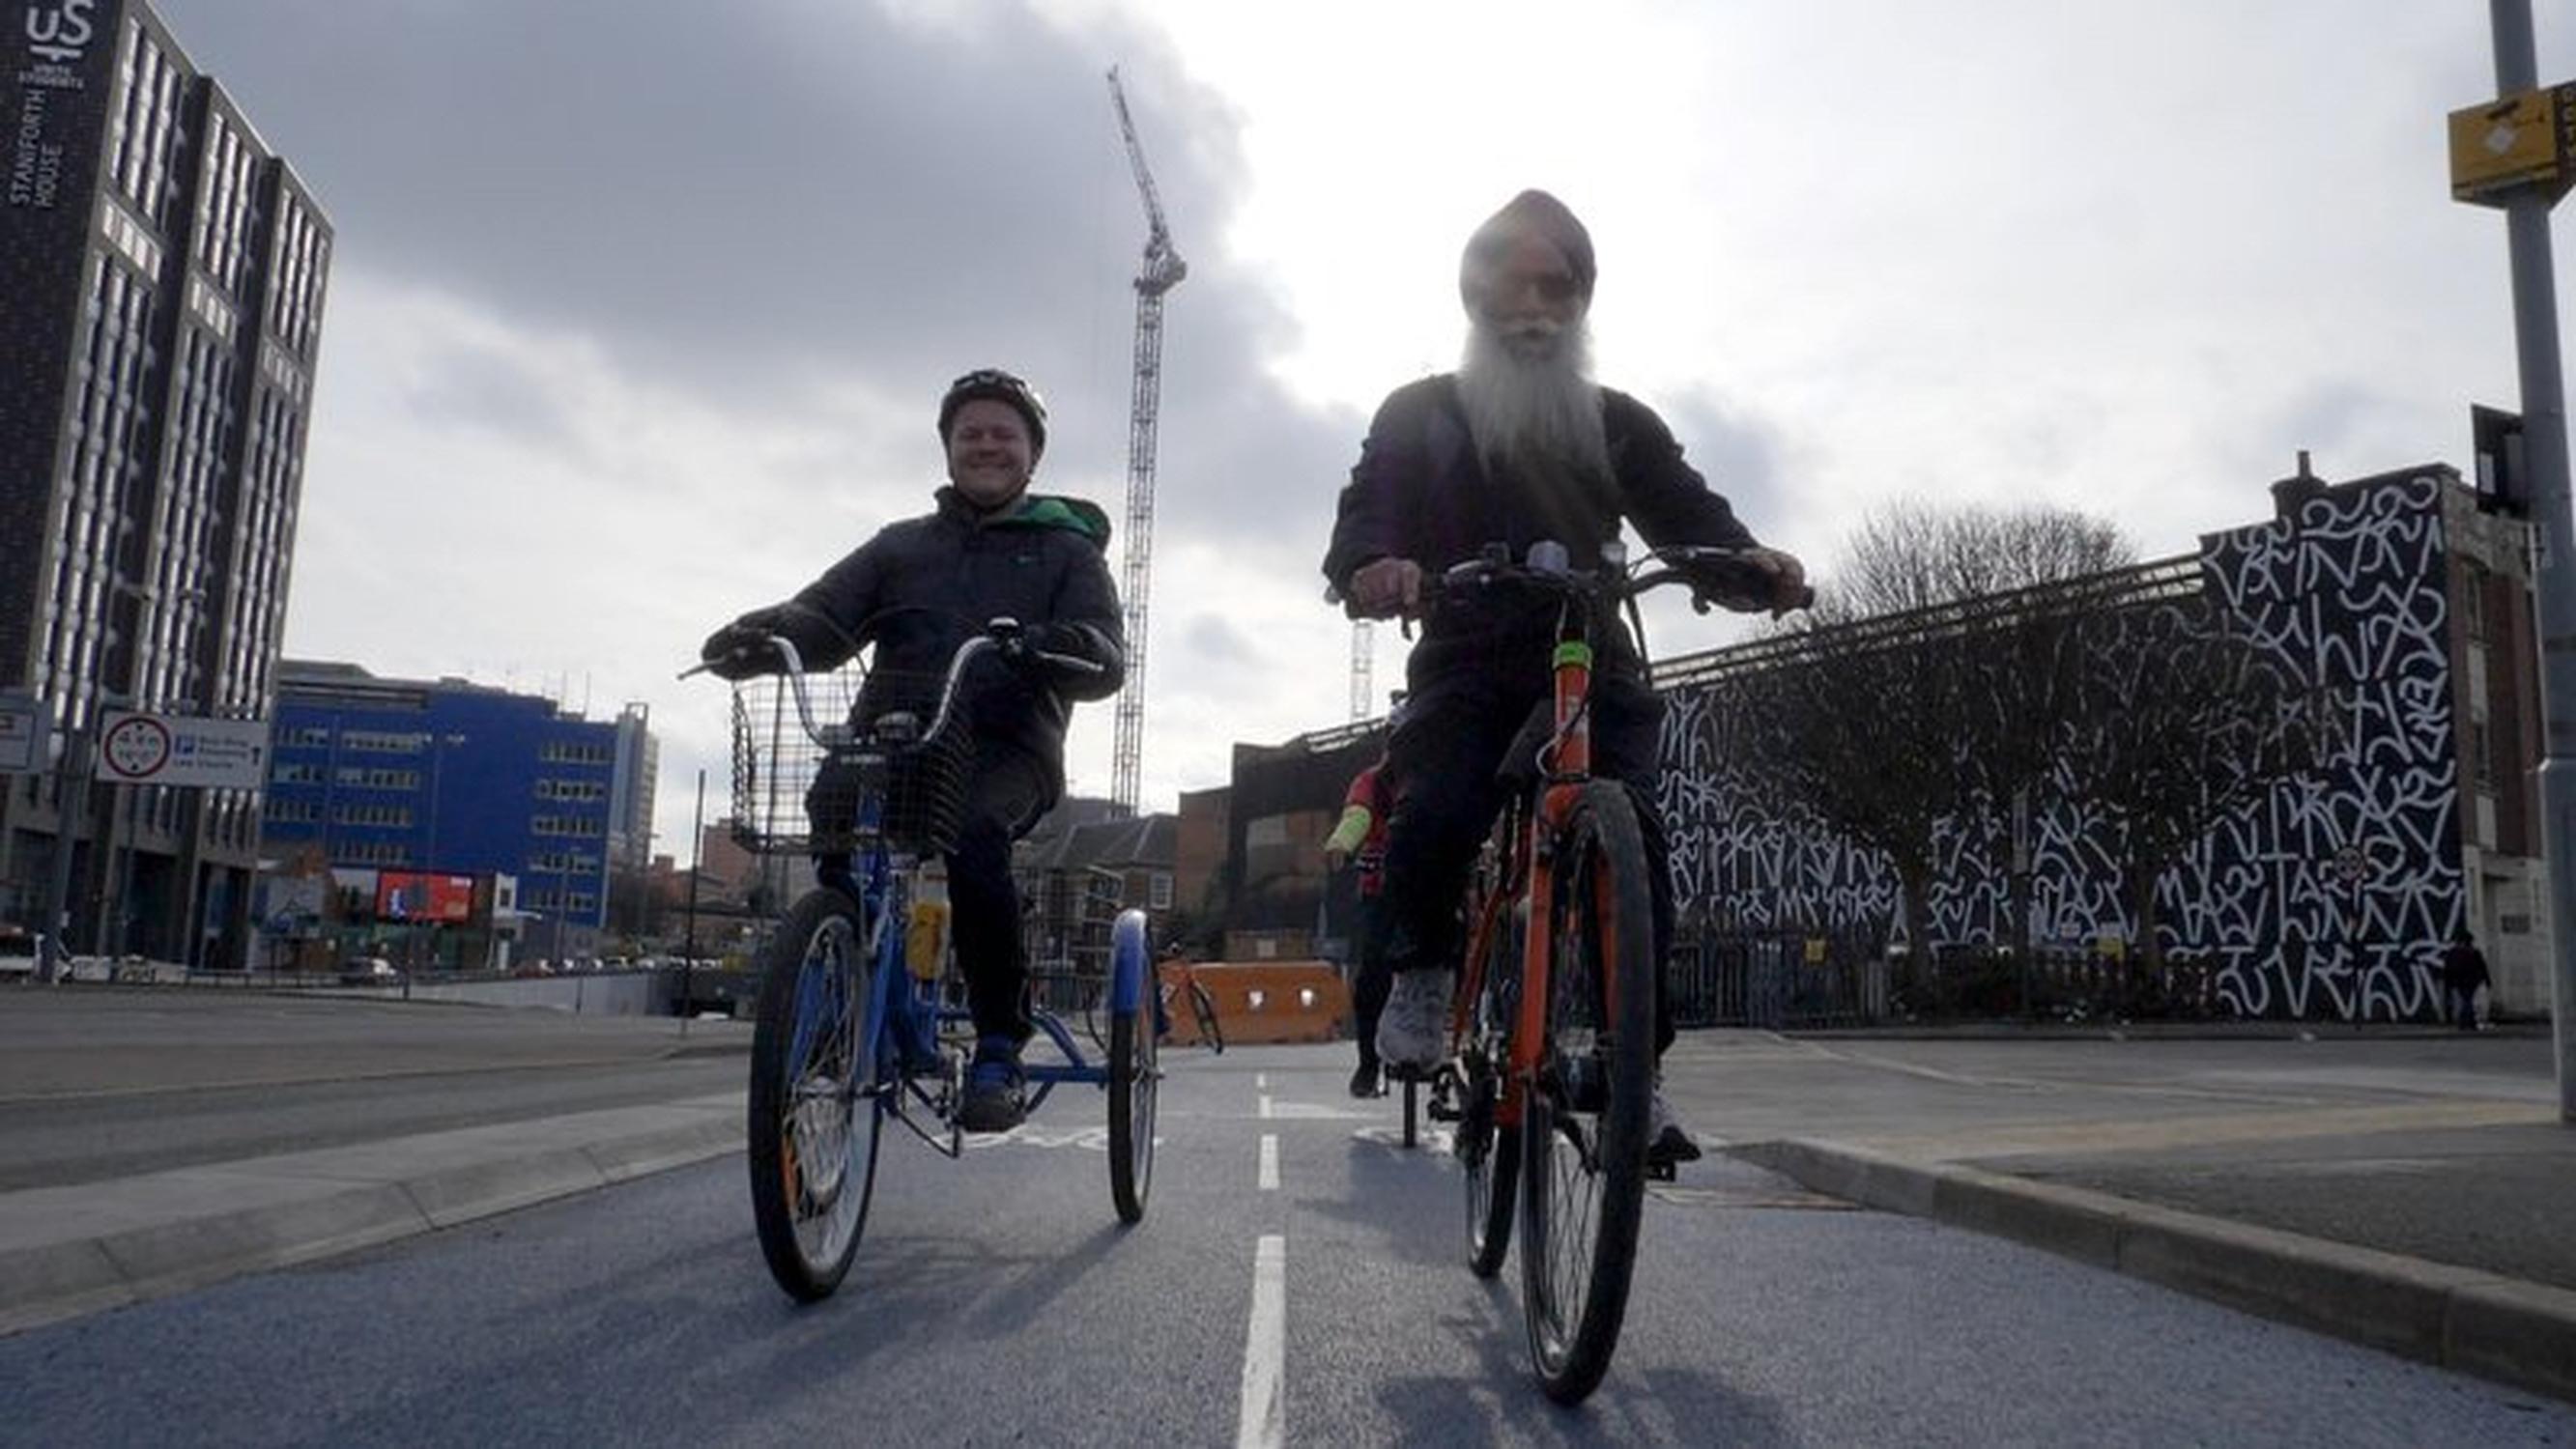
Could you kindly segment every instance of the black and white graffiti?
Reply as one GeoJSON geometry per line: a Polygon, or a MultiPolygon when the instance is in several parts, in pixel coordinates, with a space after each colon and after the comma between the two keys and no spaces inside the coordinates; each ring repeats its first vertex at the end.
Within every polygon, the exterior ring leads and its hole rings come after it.
{"type": "MultiPolygon", "coordinates": [[[[2199,561],[2204,605],[2221,612],[2334,712],[2320,760],[2212,827],[2156,885],[2160,939],[2167,954],[2215,964],[2222,1000],[2242,1016],[2376,1020],[2432,1019],[2439,1012],[2433,957],[2465,917],[2459,826],[2458,728],[2453,701],[2441,477],[2416,475],[2353,483],[2304,501],[2295,518],[2207,536],[2199,561]]],[[[1883,859],[1817,828],[1793,826],[1759,809],[1733,752],[1739,697],[1723,677],[1669,693],[1662,796],[1678,906],[1716,929],[1888,936],[1900,920],[1898,885],[1883,859]]],[[[2077,800],[2032,812],[2032,939],[2064,946],[2133,936],[2114,863],[2103,857],[2077,800]]],[[[1936,945],[1990,943],[2003,937],[2009,895],[2003,870],[1964,830],[1944,832],[1929,910],[1936,945]]]]}

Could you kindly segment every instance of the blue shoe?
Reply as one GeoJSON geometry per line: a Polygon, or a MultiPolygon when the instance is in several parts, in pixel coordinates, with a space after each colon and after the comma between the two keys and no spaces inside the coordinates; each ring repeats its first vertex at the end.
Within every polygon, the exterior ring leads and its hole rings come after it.
{"type": "Polygon", "coordinates": [[[980,1040],[967,1076],[958,1122],[965,1131],[980,1134],[1006,1132],[1021,1124],[1025,1117],[1025,1079],[1017,1041],[995,1037],[980,1040]]]}

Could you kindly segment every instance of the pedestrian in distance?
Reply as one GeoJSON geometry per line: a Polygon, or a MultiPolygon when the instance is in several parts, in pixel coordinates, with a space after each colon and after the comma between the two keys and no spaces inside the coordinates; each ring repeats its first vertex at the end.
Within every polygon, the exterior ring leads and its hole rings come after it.
{"type": "MultiPolygon", "coordinates": [[[[1470,327],[1460,368],[1399,387],[1376,412],[1340,503],[1322,573],[1353,614],[1376,618],[1418,615],[1424,579],[1500,545],[1517,561],[1541,540],[1563,545],[1575,570],[1594,569],[1626,520],[1652,544],[1738,548],[1774,589],[1774,607],[1793,607],[1805,594],[1800,561],[1760,545],[1690,464],[1665,423],[1647,404],[1592,379],[1586,323],[1598,273],[1592,239],[1580,219],[1552,194],[1523,191],[1473,232],[1461,261],[1460,294],[1470,327]]],[[[1495,775],[1524,719],[1551,694],[1552,606],[1502,601],[1442,609],[1427,619],[1407,662],[1408,717],[1389,737],[1388,759],[1400,783],[1388,835],[1381,935],[1393,983],[1377,1035],[1387,1069],[1426,1072],[1438,1063],[1462,941],[1457,906],[1475,855],[1504,800],[1495,775]]],[[[1614,626],[1595,670],[1594,771],[1631,789],[1645,834],[1657,942],[1670,941],[1671,898],[1654,799],[1661,714],[1634,642],[1614,626]]],[[[1657,1090],[1649,1155],[1665,1164],[1699,1155],[1657,1090]]],[[[1659,994],[1658,1051],[1672,1040],[1670,983],[1659,994]]]]}
{"type": "Polygon", "coordinates": [[[2491,979],[2488,966],[2470,931],[2463,927],[2442,954],[2440,972],[2445,992],[2446,1013],[2463,1032],[2477,1029],[2476,997],[2479,990],[2490,985],[2491,979]]]}
{"type": "MultiPolygon", "coordinates": [[[[960,377],[942,397],[936,418],[949,478],[927,515],[890,523],[787,601],[744,614],[708,638],[701,654],[712,673],[734,680],[783,669],[770,636],[788,638],[809,670],[831,669],[872,644],[875,679],[937,675],[966,640],[1000,617],[1018,622],[1021,648],[967,683],[973,746],[964,820],[944,860],[953,912],[955,953],[978,1036],[959,1117],[968,1132],[1007,1131],[1026,1114],[1021,1048],[1031,1033],[1021,901],[1011,870],[1011,848],[1063,794],[1063,741],[1073,703],[1114,696],[1123,680],[1124,644],[1120,604],[1105,559],[1110,527],[1105,514],[1089,501],[1028,491],[1046,442],[1046,412],[1037,392],[1011,373],[987,368],[960,377]],[[1043,654],[1083,662],[1081,671],[1048,664],[1043,654]]],[[[819,837],[849,828],[829,814],[849,810],[857,791],[826,767],[807,798],[819,837]]],[[[850,859],[826,854],[817,866],[846,871],[850,859]]]]}

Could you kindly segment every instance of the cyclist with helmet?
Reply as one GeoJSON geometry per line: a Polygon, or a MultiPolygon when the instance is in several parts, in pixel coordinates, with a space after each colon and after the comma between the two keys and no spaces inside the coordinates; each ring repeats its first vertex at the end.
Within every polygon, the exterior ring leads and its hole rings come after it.
{"type": "MultiPolygon", "coordinates": [[[[986,368],[957,379],[941,400],[937,421],[949,478],[927,515],[889,524],[787,601],[746,613],[710,636],[701,653],[711,671],[732,680],[783,668],[768,636],[788,638],[810,671],[835,667],[872,643],[879,674],[929,676],[944,671],[958,647],[996,617],[1023,625],[1017,662],[968,679],[974,751],[965,817],[953,849],[946,853],[956,952],[978,1038],[959,1118],[969,1132],[999,1132],[1019,1124],[1026,1107],[1020,1052],[1031,1031],[1020,900],[1011,870],[1011,846],[1062,796],[1063,743],[1072,703],[1110,697],[1121,685],[1125,657],[1120,604],[1105,558],[1110,524],[1101,509],[1086,500],[1027,491],[1046,442],[1046,412],[1035,390],[1008,372],[986,368]],[[1080,672],[1036,661],[1040,654],[1072,657],[1094,667],[1080,672]]],[[[828,793],[819,781],[809,809],[828,793]]]]}

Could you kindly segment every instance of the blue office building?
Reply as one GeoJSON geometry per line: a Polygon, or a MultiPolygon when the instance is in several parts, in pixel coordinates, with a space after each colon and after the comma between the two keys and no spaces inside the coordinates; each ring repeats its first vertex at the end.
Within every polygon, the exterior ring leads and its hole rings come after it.
{"type": "Polygon", "coordinates": [[[589,954],[606,924],[611,864],[611,825],[625,721],[591,721],[549,700],[455,679],[428,682],[379,678],[357,665],[289,660],[281,666],[262,833],[263,855],[276,860],[318,845],[335,873],[396,872],[517,879],[516,908],[528,917],[522,949],[540,956],[589,954]]]}

